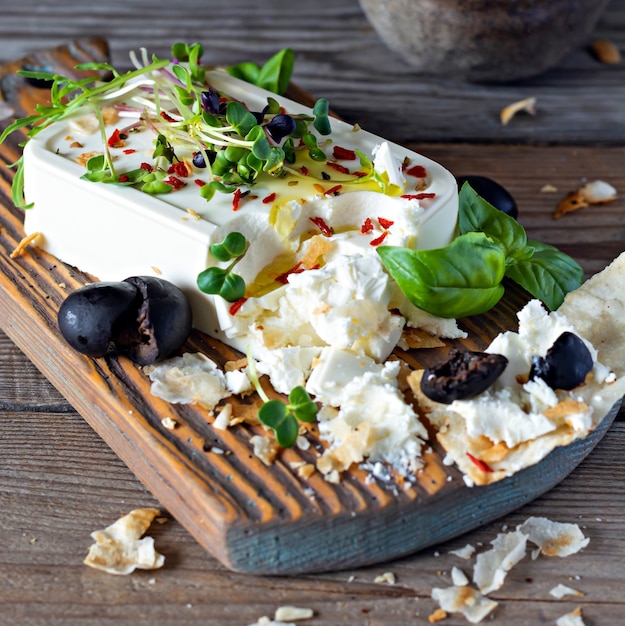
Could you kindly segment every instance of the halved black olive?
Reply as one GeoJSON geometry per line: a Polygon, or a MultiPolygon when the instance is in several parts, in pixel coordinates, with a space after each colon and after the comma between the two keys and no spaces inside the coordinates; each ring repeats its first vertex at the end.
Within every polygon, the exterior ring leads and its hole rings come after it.
{"type": "Polygon", "coordinates": [[[189,335],[192,327],[192,314],[190,305],[184,293],[172,283],[161,278],[148,276],[127,277],[124,282],[135,286],[140,295],[134,324],[129,324],[114,338],[119,351],[137,363],[142,365],[149,364],[168,357],[181,347],[189,335]]]}
{"type": "Polygon", "coordinates": [[[538,356],[533,357],[529,378],[533,380],[540,377],[553,389],[571,390],[583,383],[587,375],[593,369],[593,359],[587,347],[580,337],[566,330],[556,340],[544,357],[538,356]]]}
{"type": "Polygon", "coordinates": [[[512,195],[501,185],[488,177],[476,175],[469,175],[465,176],[459,176],[456,178],[459,189],[467,181],[477,194],[486,200],[495,207],[508,215],[516,219],[518,216],[518,207],[512,195]]]}
{"type": "Polygon", "coordinates": [[[447,360],[436,367],[425,369],[421,381],[421,391],[429,398],[437,402],[449,404],[456,400],[470,398],[475,396],[489,388],[507,367],[508,359],[503,355],[472,351],[463,351],[451,349],[447,360]]]}
{"type": "Polygon", "coordinates": [[[183,292],[170,282],[156,277],[144,276],[130,278],[120,282],[101,282],[85,286],[70,294],[61,305],[58,316],[59,329],[66,340],[75,350],[92,357],[103,357],[115,348],[138,364],[146,365],[168,357],[181,347],[189,335],[192,327],[192,314],[190,305],[183,292]]]}
{"type": "Polygon", "coordinates": [[[106,355],[114,342],[119,327],[127,324],[132,316],[132,306],[137,297],[138,290],[133,284],[116,282],[102,282],[87,285],[75,291],[64,300],[58,314],[58,324],[63,337],[73,348],[82,353],[94,357],[101,357],[106,355]]]}

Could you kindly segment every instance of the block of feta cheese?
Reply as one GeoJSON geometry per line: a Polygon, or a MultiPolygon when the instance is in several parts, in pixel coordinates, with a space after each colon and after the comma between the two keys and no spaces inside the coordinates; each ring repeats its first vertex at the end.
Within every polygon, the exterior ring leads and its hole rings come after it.
{"type": "MultiPolygon", "coordinates": [[[[158,275],[181,287],[191,301],[195,327],[243,351],[252,339],[252,352],[291,346],[322,347],[329,345],[348,347],[380,361],[387,357],[399,338],[405,318],[392,312],[406,307],[406,300],[384,271],[376,252],[376,242],[424,249],[445,246],[455,235],[457,211],[457,186],[454,177],[440,165],[420,155],[336,119],[331,119],[332,134],[316,137],[328,161],[298,161],[280,178],[265,173],[238,194],[217,192],[209,202],[198,192],[207,181],[207,171],[194,163],[193,145],[182,138],[170,140],[177,157],[184,166],[171,172],[173,192],[154,196],[127,185],[90,182],[82,178],[88,158],[103,153],[105,140],[119,173],[152,166],[157,134],[138,121],[156,113],[149,82],[144,76],[132,89],[132,82],[100,103],[105,126],[102,132],[93,109],[85,107],[69,118],[53,124],[29,140],[24,151],[25,199],[33,206],[25,211],[26,234],[40,233],[40,245],[51,254],[102,281],[121,280],[132,275],[158,275]],[[250,247],[235,269],[247,284],[246,300],[235,307],[218,296],[203,294],[196,285],[199,272],[216,263],[208,249],[234,230],[245,235],[250,247]],[[379,179],[387,181],[386,190],[372,182],[354,184],[361,162],[353,156],[358,150],[368,156],[379,179]]],[[[311,109],[231,77],[224,70],[207,71],[207,81],[222,97],[242,102],[252,111],[260,111],[272,97],[287,114],[311,114],[311,109]]]]}

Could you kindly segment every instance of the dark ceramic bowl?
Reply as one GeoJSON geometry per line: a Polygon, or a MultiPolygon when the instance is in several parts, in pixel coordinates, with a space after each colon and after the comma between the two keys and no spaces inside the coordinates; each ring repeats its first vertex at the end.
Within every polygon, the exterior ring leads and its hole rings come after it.
{"type": "Polygon", "coordinates": [[[609,0],[359,0],[369,21],[387,46],[420,72],[427,74],[453,77],[472,82],[507,82],[534,76],[558,64],[568,52],[585,43],[609,0]]]}

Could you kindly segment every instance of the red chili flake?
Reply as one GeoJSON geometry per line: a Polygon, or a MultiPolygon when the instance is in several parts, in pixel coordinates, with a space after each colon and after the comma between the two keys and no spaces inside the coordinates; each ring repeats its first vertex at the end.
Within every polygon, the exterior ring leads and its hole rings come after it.
{"type": "Polygon", "coordinates": [[[350,174],[350,170],[346,167],[338,163],[337,163],[329,161],[325,164],[333,169],[341,173],[346,174],[350,174]]]}
{"type": "Polygon", "coordinates": [[[366,172],[360,171],[354,171],[356,172],[352,172],[352,175],[359,178],[364,177],[368,175],[366,172]]]}
{"type": "Polygon", "coordinates": [[[171,186],[176,190],[180,189],[186,185],[187,184],[174,176],[170,176],[169,178],[164,180],[163,182],[171,186]]]}
{"type": "Polygon", "coordinates": [[[307,167],[305,166],[301,166],[300,169],[301,174],[305,176],[308,175],[309,171],[307,167]]]}
{"type": "Polygon", "coordinates": [[[426,169],[422,166],[416,165],[406,170],[406,174],[418,178],[426,178],[427,174],[426,169]]]}
{"type": "Polygon", "coordinates": [[[128,182],[129,179],[127,175],[125,174],[121,174],[119,177],[119,181],[123,183],[126,182],[128,182]]]}
{"type": "Polygon", "coordinates": [[[295,274],[302,273],[306,269],[302,266],[302,262],[298,262],[295,266],[283,273],[276,277],[274,281],[284,284],[288,284],[288,278],[291,274],[295,274]]]}
{"type": "Polygon", "coordinates": [[[166,112],[165,111],[161,111],[160,113],[160,117],[164,120],[168,122],[174,122],[177,121],[166,112]]]}
{"type": "Polygon", "coordinates": [[[394,221],[389,220],[382,217],[378,217],[377,219],[382,228],[387,229],[391,227],[394,223],[394,221]]]}
{"type": "Polygon", "coordinates": [[[333,150],[333,154],[334,158],[341,160],[356,160],[356,154],[354,150],[344,148],[340,146],[334,146],[333,150]]]}
{"type": "Polygon", "coordinates": [[[123,153],[128,155],[132,154],[136,152],[136,149],[126,149],[122,151],[124,152],[123,153]]]}
{"type": "Polygon", "coordinates": [[[239,310],[247,300],[247,297],[242,297],[242,298],[236,301],[230,306],[229,311],[230,315],[234,316],[239,310]]]}
{"type": "Polygon", "coordinates": [[[206,182],[200,179],[194,179],[194,182],[198,187],[202,187],[206,185],[206,182]]]}
{"type": "Polygon", "coordinates": [[[189,172],[187,167],[184,162],[176,162],[172,163],[168,170],[168,174],[175,174],[180,177],[189,177],[189,172]]]}
{"type": "Polygon", "coordinates": [[[329,189],[325,192],[325,195],[338,195],[342,187],[342,184],[338,184],[333,187],[329,189]]]}
{"type": "Polygon", "coordinates": [[[269,204],[273,202],[276,198],[276,193],[274,192],[262,199],[262,203],[265,204],[269,204]]]}
{"type": "Polygon", "coordinates": [[[374,228],[371,218],[367,217],[365,221],[362,225],[361,228],[361,232],[362,234],[366,234],[372,232],[374,228]]]}
{"type": "Polygon", "coordinates": [[[419,193],[417,194],[407,194],[400,196],[403,198],[411,200],[416,199],[416,200],[429,199],[433,198],[437,195],[434,193],[419,193]]]}
{"type": "Polygon", "coordinates": [[[232,210],[234,211],[238,211],[240,207],[240,203],[242,192],[241,188],[238,188],[234,191],[232,205],[232,210]]]}
{"type": "Polygon", "coordinates": [[[122,147],[125,145],[120,133],[119,129],[116,128],[113,132],[111,136],[109,137],[107,142],[109,147],[117,148],[122,147]]]}
{"type": "Polygon", "coordinates": [[[323,218],[319,217],[312,217],[308,218],[314,223],[325,236],[329,237],[333,235],[333,231],[331,227],[327,224],[323,218]]]}
{"type": "Polygon", "coordinates": [[[148,172],[152,172],[153,170],[153,166],[150,164],[146,162],[142,162],[139,168],[148,172]]]}
{"type": "Polygon", "coordinates": [[[380,236],[374,239],[369,242],[371,246],[377,246],[383,243],[388,234],[388,231],[384,231],[380,236]]]}
{"type": "Polygon", "coordinates": [[[475,457],[470,453],[466,452],[467,457],[482,471],[486,473],[492,473],[493,471],[485,462],[475,457]]]}

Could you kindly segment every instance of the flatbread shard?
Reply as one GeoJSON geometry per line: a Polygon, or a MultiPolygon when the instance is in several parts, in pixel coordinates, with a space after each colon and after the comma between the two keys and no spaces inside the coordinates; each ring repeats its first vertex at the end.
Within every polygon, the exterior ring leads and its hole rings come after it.
{"type": "Polygon", "coordinates": [[[123,516],[105,529],[94,531],[91,535],[96,542],[90,548],[84,564],[111,574],[122,575],[130,574],[136,569],[159,569],[164,563],[164,556],[155,551],[153,537],[142,537],[152,522],[160,513],[159,509],[149,508],[136,509],[123,516]]]}
{"type": "Polygon", "coordinates": [[[625,252],[600,273],[588,280],[577,290],[568,294],[562,307],[557,312],[547,313],[538,300],[531,301],[519,313],[519,332],[501,333],[485,351],[502,354],[504,348],[514,355],[501,377],[492,387],[475,398],[456,401],[449,405],[441,404],[426,397],[419,387],[423,370],[413,372],[407,379],[420,407],[437,433],[437,438],[446,452],[448,462],[454,462],[463,473],[468,486],[494,483],[538,462],[554,449],[584,437],[596,427],[625,393],[625,252]],[[541,380],[526,382],[533,355],[543,355],[561,333],[568,330],[578,335],[584,340],[592,355],[594,366],[583,384],[570,391],[552,390],[541,380]]]}

